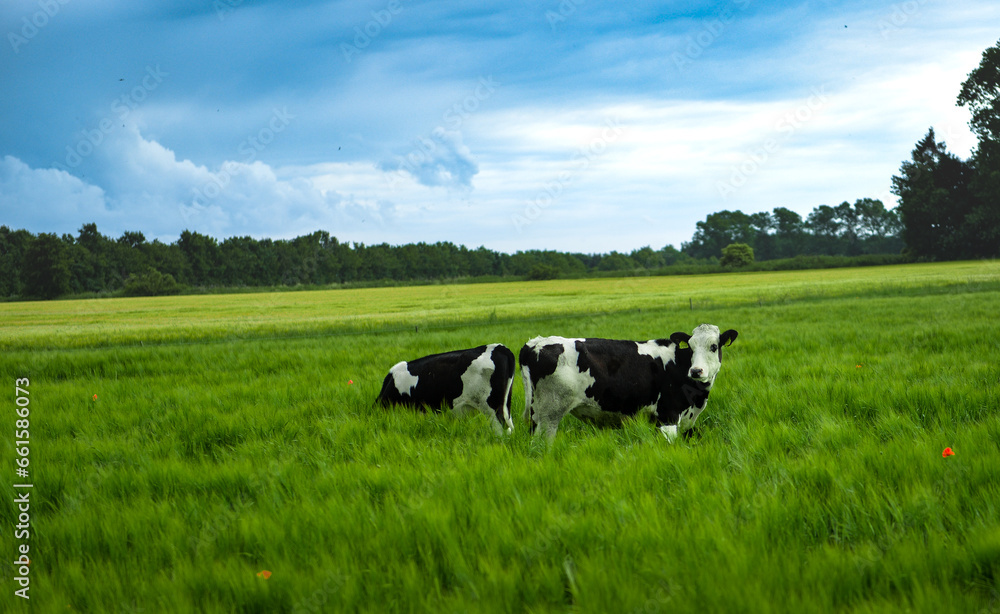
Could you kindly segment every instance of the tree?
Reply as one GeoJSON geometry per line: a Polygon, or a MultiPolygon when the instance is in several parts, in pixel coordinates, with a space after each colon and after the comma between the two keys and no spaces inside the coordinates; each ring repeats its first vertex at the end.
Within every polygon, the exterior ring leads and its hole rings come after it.
{"type": "Polygon", "coordinates": [[[749,245],[742,243],[736,243],[726,246],[722,251],[722,257],[719,264],[728,268],[740,268],[748,265],[754,263],[754,251],[749,245]]]}
{"type": "Polygon", "coordinates": [[[804,243],[805,229],[803,219],[798,213],[783,207],[775,207],[772,212],[772,217],[774,224],[774,242],[773,257],[778,258],[794,257],[802,253],[804,243]]]}
{"type": "Polygon", "coordinates": [[[22,273],[24,255],[28,246],[34,237],[27,230],[19,230],[13,231],[6,226],[0,226],[0,297],[11,297],[20,295],[22,291],[22,273]]]}
{"type": "Polygon", "coordinates": [[[682,244],[681,250],[696,258],[707,258],[716,257],[726,245],[737,242],[752,243],[755,234],[751,222],[751,217],[739,210],[733,211],[724,210],[720,212],[709,214],[704,221],[697,222],[696,229],[691,242],[682,244]]]}
{"type": "Polygon", "coordinates": [[[214,238],[184,229],[178,241],[178,245],[186,260],[186,267],[184,281],[192,285],[216,285],[219,276],[222,272],[219,267],[220,257],[220,252],[218,244],[214,238]]]}
{"type": "Polygon", "coordinates": [[[814,235],[824,237],[833,238],[838,236],[841,228],[841,223],[838,217],[838,213],[836,209],[827,205],[818,205],[809,215],[806,221],[807,226],[814,235]]]}
{"type": "Polygon", "coordinates": [[[961,88],[957,101],[957,105],[967,107],[971,113],[970,127],[981,141],[1000,142],[1000,40],[996,45],[984,51],[980,65],[970,73],[961,88]]]}
{"type": "Polygon", "coordinates": [[[858,213],[855,209],[849,202],[845,201],[839,205],[834,209],[839,225],[839,236],[846,248],[847,255],[856,255],[860,252],[858,231],[859,221],[858,213]]]}
{"type": "Polygon", "coordinates": [[[985,50],[978,67],[969,74],[960,91],[957,101],[959,106],[967,107],[971,113],[970,127],[980,140],[970,162],[973,169],[970,184],[970,188],[976,199],[975,205],[968,215],[969,232],[964,238],[972,252],[979,256],[1000,256],[1000,40],[996,45],[985,50]]]}
{"type": "Polygon", "coordinates": [[[927,134],[916,146],[912,153],[912,160],[902,163],[899,175],[892,178],[892,192],[898,196],[900,217],[903,227],[903,238],[909,250],[916,256],[934,259],[955,259],[975,256],[968,237],[975,232],[970,215],[977,206],[969,185],[972,173],[971,166],[947,151],[945,144],[937,141],[932,127],[927,134]]]}
{"type": "Polygon", "coordinates": [[[616,251],[612,251],[601,259],[597,269],[605,271],[620,271],[635,269],[635,263],[628,255],[622,254],[616,251]]]}
{"type": "Polygon", "coordinates": [[[22,274],[23,295],[51,300],[70,291],[71,274],[64,244],[55,234],[43,233],[36,236],[28,245],[24,255],[22,274]]]}
{"type": "Polygon", "coordinates": [[[155,296],[177,294],[182,290],[171,274],[163,274],[151,267],[144,272],[130,276],[124,283],[124,295],[129,296],[155,296]]]}

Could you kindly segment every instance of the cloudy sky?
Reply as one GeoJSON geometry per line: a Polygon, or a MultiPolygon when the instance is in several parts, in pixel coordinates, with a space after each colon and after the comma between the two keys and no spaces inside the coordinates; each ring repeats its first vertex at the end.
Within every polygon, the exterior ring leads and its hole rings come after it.
{"type": "Polygon", "coordinates": [[[894,207],[889,180],[931,125],[955,153],[966,157],[976,142],[967,128],[968,113],[954,104],[961,83],[1000,36],[1000,4],[993,0],[822,1],[608,2],[585,0],[447,2],[436,0],[314,1],[188,0],[129,2],[123,0],[6,0],[0,10],[0,118],[0,224],[37,232],[73,233],[90,221],[111,238],[129,229],[171,243],[184,228],[221,238],[233,236],[288,238],[322,229],[345,241],[398,244],[443,241],[498,250],[549,249],[593,253],[682,244],[707,214],[728,208],[753,213],[781,206],[806,214],[817,206],[873,196],[894,207]]]}

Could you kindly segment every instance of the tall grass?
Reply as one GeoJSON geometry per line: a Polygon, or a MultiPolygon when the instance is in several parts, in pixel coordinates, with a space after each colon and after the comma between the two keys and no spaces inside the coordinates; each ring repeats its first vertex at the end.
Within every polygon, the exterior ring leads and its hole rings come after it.
{"type": "MultiPolygon", "coordinates": [[[[1000,294],[996,269],[918,266],[883,271],[768,273],[712,277],[712,285],[663,286],[655,278],[616,288],[577,282],[504,285],[504,297],[485,285],[445,298],[380,288],[349,296],[283,293],[261,311],[242,296],[97,301],[3,321],[0,377],[32,379],[32,610],[39,611],[136,612],[407,612],[413,611],[752,612],[865,611],[987,612],[1000,610],[1000,416],[1000,345],[994,320],[1000,294]],[[550,450],[536,446],[519,420],[511,437],[496,439],[483,415],[464,418],[371,408],[385,371],[397,360],[496,340],[516,349],[536,333],[647,339],[705,322],[739,329],[695,436],[670,446],[648,424],[630,423],[620,430],[597,430],[568,418],[550,450]],[[355,317],[367,317],[373,329],[352,328],[355,317]]],[[[16,518],[10,479],[0,485],[4,523],[16,518]]],[[[8,581],[3,607],[25,609],[8,581]]],[[[513,411],[519,416],[524,394],[516,385],[513,411]]],[[[14,458],[9,433],[4,440],[4,458],[14,458]]]]}

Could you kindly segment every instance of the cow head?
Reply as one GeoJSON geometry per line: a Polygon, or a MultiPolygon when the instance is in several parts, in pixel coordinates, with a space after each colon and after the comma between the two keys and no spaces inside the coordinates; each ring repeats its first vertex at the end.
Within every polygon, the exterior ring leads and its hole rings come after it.
{"type": "Polygon", "coordinates": [[[691,379],[711,385],[721,368],[722,352],[722,346],[731,344],[738,334],[736,330],[728,330],[720,334],[719,328],[713,325],[703,324],[694,329],[693,334],[681,332],[672,333],[670,340],[679,346],[686,344],[692,352],[691,365],[687,374],[691,379]]]}

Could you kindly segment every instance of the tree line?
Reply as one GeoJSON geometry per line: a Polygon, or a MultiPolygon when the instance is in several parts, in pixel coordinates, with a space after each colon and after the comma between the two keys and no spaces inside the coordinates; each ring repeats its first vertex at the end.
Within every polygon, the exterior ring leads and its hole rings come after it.
{"type": "Polygon", "coordinates": [[[712,213],[696,224],[696,230],[690,242],[683,243],[681,251],[694,258],[708,259],[720,255],[726,246],[732,244],[744,244],[752,248],[755,260],[771,260],[806,255],[831,255],[850,256],[898,253],[905,247],[900,235],[901,222],[895,209],[886,209],[880,200],[865,198],[854,203],[844,202],[837,206],[819,205],[804,219],[799,214],[784,207],[775,207],[772,212],[745,213],[739,210],[712,213]]]}
{"type": "Polygon", "coordinates": [[[650,272],[672,267],[718,265],[722,246],[744,240],[759,250],[758,260],[800,255],[853,255],[898,251],[898,238],[889,234],[895,219],[889,211],[883,234],[876,237],[868,230],[876,222],[857,211],[886,211],[877,200],[836,207],[819,206],[806,220],[786,209],[751,215],[726,211],[709,215],[705,222],[699,222],[694,238],[679,250],[670,244],[658,250],[647,246],[625,253],[587,254],[535,249],[508,254],[481,247],[473,249],[447,242],[394,245],[341,242],[324,230],[287,240],[257,239],[247,236],[218,239],[185,229],[176,242],[148,241],[141,231],[127,231],[115,239],[101,234],[95,223],[84,224],[76,235],[34,234],[0,225],[0,297],[52,298],[68,294],[77,295],[119,293],[130,295],[176,294],[186,287],[220,288],[296,286],[323,286],[378,282],[417,282],[471,278],[549,279],[617,272],[650,272]]]}
{"type": "Polygon", "coordinates": [[[93,222],[80,228],[78,235],[34,234],[0,225],[0,297],[52,298],[66,294],[99,294],[120,292],[129,295],[169,294],[181,291],[183,287],[242,287],[319,286],[372,282],[405,282],[483,278],[512,278],[543,279],[605,271],[656,269],[693,259],[669,245],[659,251],[646,247],[628,253],[588,254],[542,250],[520,251],[512,255],[482,248],[472,249],[447,242],[410,244],[399,246],[342,242],[324,230],[287,240],[257,239],[247,236],[228,238],[222,241],[190,230],[183,231],[177,241],[168,244],[157,240],[148,241],[141,232],[129,231],[114,239],[101,234],[93,222]]]}

